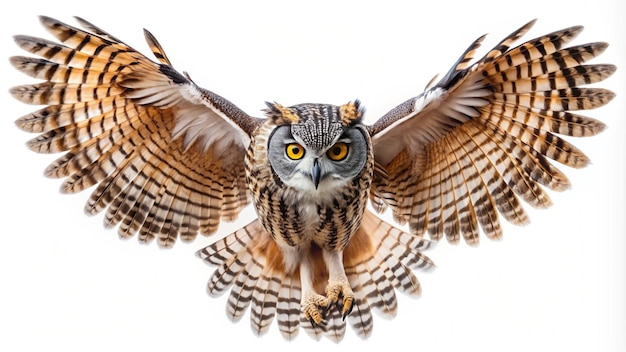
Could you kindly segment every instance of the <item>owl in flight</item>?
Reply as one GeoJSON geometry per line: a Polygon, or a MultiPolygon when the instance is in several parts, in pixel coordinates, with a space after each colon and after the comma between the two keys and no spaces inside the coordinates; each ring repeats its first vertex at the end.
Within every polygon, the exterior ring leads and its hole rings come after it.
{"type": "Polygon", "coordinates": [[[133,236],[146,243],[156,239],[161,247],[215,233],[221,220],[234,220],[242,209],[252,203],[259,218],[196,253],[203,260],[216,267],[206,289],[211,296],[229,291],[226,314],[238,321],[250,306],[251,328],[258,334],[266,333],[275,317],[281,334],[290,340],[302,328],[311,336],[342,340],[348,323],[361,338],[372,334],[372,310],[389,317],[397,311],[396,291],[418,296],[421,287],[413,271],[433,268],[433,262],[422,253],[444,236],[450,242],[479,243],[479,231],[492,240],[502,237],[499,216],[516,225],[529,222],[520,199],[539,209],[552,204],[543,188],[560,191],[569,187],[568,179],[549,159],[574,168],[586,166],[589,158],[559,135],[580,137],[598,134],[605,126],[602,122],[571,112],[603,106],[615,96],[610,90],[583,86],[604,80],[616,70],[615,65],[583,64],[606,50],[606,42],[563,47],[583,29],[579,25],[548,34],[512,47],[532,26],[534,21],[513,32],[482,57],[473,60],[484,36],[473,42],[441,80],[431,82],[424,92],[403,102],[370,125],[363,123],[364,110],[358,100],[340,106],[310,103],[288,106],[268,102],[262,118],[250,116],[228,100],[195,84],[187,74],[176,71],[154,36],[144,31],[155,62],[108,33],[78,17],[82,30],[48,17],[41,17],[42,24],[60,43],[23,35],[14,36],[19,47],[41,58],[18,56],[9,59],[18,70],[44,82],[14,87],[10,92],[19,101],[44,107],[15,121],[22,130],[40,134],[26,144],[37,153],[65,153],[44,170],[48,177],[65,178],[61,190],[70,194],[95,186],[85,208],[90,215],[105,211],[105,227],[117,227],[121,238],[133,236]],[[389,208],[401,229],[382,220],[375,213],[389,208]]]}

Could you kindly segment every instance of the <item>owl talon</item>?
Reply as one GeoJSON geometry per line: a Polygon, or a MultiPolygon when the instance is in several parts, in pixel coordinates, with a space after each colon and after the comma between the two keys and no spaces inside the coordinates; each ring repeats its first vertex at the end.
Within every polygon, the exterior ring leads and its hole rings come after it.
{"type": "Polygon", "coordinates": [[[351,312],[353,308],[354,298],[354,294],[350,286],[347,282],[338,282],[333,284],[329,284],[326,289],[326,295],[329,302],[329,306],[334,303],[338,310],[342,311],[342,317],[345,321],[345,319],[351,312]]]}
{"type": "Polygon", "coordinates": [[[323,316],[327,315],[329,311],[333,306],[341,312],[343,321],[352,312],[354,305],[354,296],[351,287],[347,284],[340,284],[330,285],[330,283],[326,290],[327,294],[325,297],[312,291],[305,294],[305,298],[302,304],[302,310],[305,318],[310,322],[312,326],[321,325],[323,321],[323,316]]]}
{"type": "MultiPolygon", "coordinates": [[[[314,328],[317,325],[321,325],[322,321],[322,314],[319,308],[323,307],[327,308],[329,306],[327,298],[314,292],[307,292],[304,300],[302,303],[302,309],[304,316],[311,324],[314,328]]],[[[324,315],[326,312],[324,310],[324,315]]]]}
{"type": "Polygon", "coordinates": [[[345,319],[352,311],[354,307],[353,300],[351,297],[348,304],[344,303],[342,311],[342,320],[346,321],[345,320],[345,319]]]}

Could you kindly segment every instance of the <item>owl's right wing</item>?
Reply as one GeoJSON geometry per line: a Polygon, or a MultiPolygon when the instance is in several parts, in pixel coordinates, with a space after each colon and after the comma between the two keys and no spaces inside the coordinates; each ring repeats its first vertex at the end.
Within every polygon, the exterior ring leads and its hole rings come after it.
{"type": "Polygon", "coordinates": [[[408,223],[412,233],[420,235],[427,233],[436,240],[445,235],[453,243],[462,236],[470,245],[478,242],[479,227],[490,239],[502,236],[498,215],[515,224],[526,223],[528,219],[519,198],[538,208],[550,206],[550,199],[540,186],[559,191],[570,186],[567,177],[552,164],[549,159],[571,167],[583,167],[589,160],[581,151],[556,134],[576,137],[591,136],[603,130],[604,123],[570,112],[603,106],[615,96],[606,89],[580,86],[599,82],[610,76],[617,69],[612,65],[587,65],[583,64],[604,51],[607,43],[592,43],[564,48],[565,44],[579,34],[583,27],[577,26],[544,35],[512,48],[512,44],[531,28],[532,21],[511,34],[475,63],[471,62],[484,37],[480,37],[470,46],[446,75],[422,94],[399,105],[369,127],[377,166],[371,194],[374,205],[381,209],[388,205],[399,222],[408,223]]]}
{"type": "Polygon", "coordinates": [[[160,63],[154,62],[101,29],[82,19],[77,19],[86,30],[79,29],[47,17],[41,17],[41,22],[62,44],[27,36],[15,36],[16,43],[23,49],[42,58],[12,57],[11,62],[17,69],[45,82],[15,87],[10,91],[15,98],[29,104],[46,105],[42,109],[18,119],[16,123],[22,130],[41,134],[27,143],[30,149],[43,153],[67,152],[45,170],[48,177],[66,178],[61,188],[64,193],[73,193],[97,185],[86,205],[87,214],[95,214],[107,208],[105,227],[119,226],[118,232],[121,237],[132,236],[138,232],[140,241],[149,242],[156,236],[160,246],[171,247],[179,236],[184,241],[192,241],[198,233],[208,235],[215,231],[221,219],[231,220],[251,201],[245,177],[244,159],[250,136],[260,123],[259,119],[251,117],[224,98],[199,87],[186,76],[174,70],[162,49],[151,34],[145,31],[147,41],[160,63]]]}

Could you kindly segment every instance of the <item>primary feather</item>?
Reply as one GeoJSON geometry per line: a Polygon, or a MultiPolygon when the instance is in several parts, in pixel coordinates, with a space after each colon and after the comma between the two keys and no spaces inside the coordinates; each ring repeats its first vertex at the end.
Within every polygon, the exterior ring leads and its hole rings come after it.
{"type": "Polygon", "coordinates": [[[19,47],[39,57],[14,56],[9,62],[20,71],[44,82],[14,87],[10,93],[21,102],[45,106],[15,121],[21,130],[40,134],[27,143],[28,148],[40,153],[65,153],[45,169],[46,176],[64,179],[61,190],[69,194],[95,187],[85,207],[88,214],[104,212],[105,227],[116,227],[121,238],[137,235],[141,243],[157,239],[161,247],[171,247],[179,237],[186,242],[215,232],[221,220],[232,220],[252,201],[259,217],[240,229],[198,251],[197,256],[216,268],[206,287],[211,297],[228,293],[226,315],[238,322],[248,311],[252,330],[259,335],[265,334],[275,319],[282,337],[293,340],[301,329],[317,340],[325,336],[337,342],[344,338],[347,324],[363,339],[373,332],[373,313],[393,318],[398,310],[396,291],[418,297],[422,289],[414,271],[430,271],[435,265],[423,252],[436,243],[423,237],[427,232],[434,241],[444,236],[451,242],[479,243],[480,231],[493,240],[502,236],[499,216],[516,225],[529,222],[521,202],[543,209],[552,203],[544,188],[560,191],[569,187],[570,181],[550,160],[575,168],[586,166],[589,158],[561,136],[578,137],[593,136],[604,129],[604,123],[574,112],[603,106],[615,96],[607,89],[583,86],[603,81],[615,71],[615,65],[586,63],[606,50],[607,43],[594,43],[565,47],[583,28],[575,26],[541,36],[514,47],[514,43],[532,27],[533,21],[521,27],[475,61],[477,51],[486,36],[481,36],[469,46],[440,81],[431,81],[424,92],[392,109],[370,126],[365,126],[359,100],[340,106],[325,104],[301,104],[288,107],[268,102],[265,118],[253,118],[226,99],[193,83],[188,74],[177,72],[155,37],[148,31],[143,32],[157,63],[93,24],[78,18],[82,29],[42,16],[41,23],[60,43],[22,35],[14,38],[19,47]],[[368,198],[379,212],[389,206],[399,224],[408,223],[408,232],[391,225],[365,208],[368,198]],[[291,160],[286,146],[294,147],[291,160]]]}
{"type": "Polygon", "coordinates": [[[584,65],[607,48],[607,43],[593,43],[564,48],[583,28],[576,26],[544,35],[512,48],[513,42],[530,29],[532,21],[511,34],[475,63],[468,65],[483,37],[479,38],[464,54],[443,79],[422,94],[398,106],[370,127],[377,161],[387,174],[376,178],[373,187],[378,202],[390,206],[397,220],[402,223],[409,223],[412,233],[420,236],[427,233],[436,240],[444,235],[453,243],[462,236],[470,244],[478,243],[480,228],[488,238],[502,237],[498,214],[514,224],[527,224],[528,218],[518,197],[534,207],[545,208],[552,204],[542,185],[558,192],[569,187],[569,179],[547,159],[572,167],[582,167],[588,164],[588,158],[579,150],[557,134],[576,137],[595,135],[605,128],[602,122],[570,112],[603,106],[615,96],[612,92],[601,88],[584,88],[580,86],[602,81],[615,71],[615,65],[584,65]]]}
{"type": "Polygon", "coordinates": [[[215,232],[220,219],[232,220],[250,201],[243,162],[246,128],[238,129],[232,126],[258,123],[253,119],[242,123],[247,115],[222,98],[197,86],[174,72],[156,40],[150,43],[164,63],[159,65],[85,20],[79,20],[91,33],[42,16],[40,21],[62,44],[27,36],[16,36],[15,41],[21,48],[43,58],[13,57],[10,62],[18,69],[33,77],[47,80],[42,83],[16,87],[11,90],[13,96],[27,104],[43,104],[48,106],[15,121],[21,129],[42,134],[28,142],[29,148],[41,153],[66,153],[46,169],[46,176],[66,178],[62,186],[62,192],[75,193],[98,184],[86,206],[86,212],[91,215],[108,209],[105,221],[107,227],[118,226],[120,237],[129,237],[139,232],[139,241],[148,242],[157,236],[159,245],[169,248],[179,237],[189,242],[199,233],[207,235],[215,232]],[[180,121],[186,121],[190,113],[214,128],[209,133],[179,126],[180,121]],[[189,101],[188,91],[196,92],[197,97],[189,101]],[[235,122],[231,121],[224,111],[231,113],[235,122]],[[210,137],[216,133],[222,138],[218,140],[210,137]],[[193,137],[176,138],[181,135],[193,135],[193,137]]]}

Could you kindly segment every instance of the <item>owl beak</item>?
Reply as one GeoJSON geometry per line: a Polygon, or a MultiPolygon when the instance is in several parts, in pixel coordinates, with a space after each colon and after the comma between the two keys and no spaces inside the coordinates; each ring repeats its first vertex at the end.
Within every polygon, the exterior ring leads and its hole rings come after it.
{"type": "Polygon", "coordinates": [[[319,163],[317,159],[315,159],[313,164],[312,173],[312,180],[315,186],[316,190],[317,190],[320,181],[321,173],[321,169],[319,165],[319,163]]]}

